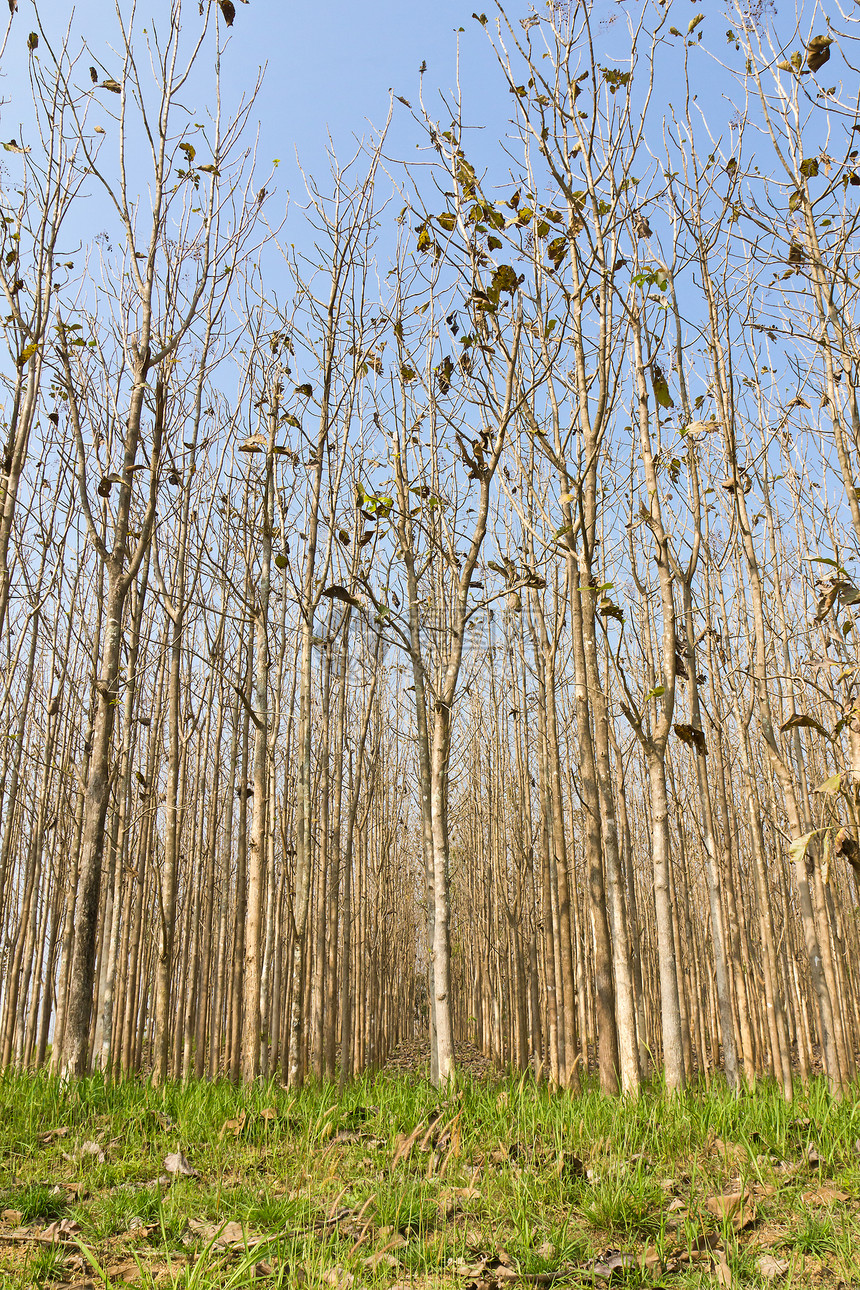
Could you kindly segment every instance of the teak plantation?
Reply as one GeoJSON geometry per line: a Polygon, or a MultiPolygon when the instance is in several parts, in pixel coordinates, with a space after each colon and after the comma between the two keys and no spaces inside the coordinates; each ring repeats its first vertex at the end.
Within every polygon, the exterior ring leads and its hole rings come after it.
{"type": "Polygon", "coordinates": [[[860,661],[860,16],[844,1],[691,6],[681,0],[580,0],[465,14],[485,53],[486,83],[439,92],[423,65],[382,122],[285,202],[278,167],[258,157],[260,81],[237,87],[231,35],[262,9],[213,0],[118,5],[108,33],[80,10],[65,27],[12,0],[1,63],[17,68],[0,157],[0,281],[3,297],[0,529],[0,1061],[3,1284],[335,1285],[670,1284],[849,1286],[859,1267],[860,1119],[860,661]]]}

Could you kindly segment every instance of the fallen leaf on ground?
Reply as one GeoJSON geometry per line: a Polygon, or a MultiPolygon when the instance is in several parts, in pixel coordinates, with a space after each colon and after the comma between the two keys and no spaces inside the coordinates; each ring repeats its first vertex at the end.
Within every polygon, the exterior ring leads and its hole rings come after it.
{"type": "Polygon", "coordinates": [[[180,1150],[176,1152],[168,1154],[164,1160],[164,1165],[168,1174],[190,1177],[199,1177],[198,1173],[189,1163],[180,1150]]]}
{"type": "Polygon", "coordinates": [[[237,1118],[225,1120],[218,1134],[219,1141],[223,1139],[226,1133],[230,1132],[234,1137],[238,1137],[241,1133],[245,1125],[247,1118],[247,1113],[243,1110],[237,1118]]]}
{"type": "Polygon", "coordinates": [[[709,1198],[705,1203],[706,1209],[719,1220],[730,1220],[735,1230],[740,1231],[749,1226],[756,1220],[756,1209],[755,1204],[749,1192],[738,1192],[720,1195],[709,1198]]]}
{"type": "Polygon", "coordinates": [[[398,1267],[398,1260],[391,1254],[386,1251],[382,1251],[365,1258],[363,1261],[364,1266],[370,1270],[375,1271],[381,1266],[387,1266],[393,1268],[398,1267]]]}
{"type": "Polygon", "coordinates": [[[130,1221],[127,1231],[140,1236],[145,1239],[149,1237],[151,1233],[158,1229],[159,1224],[147,1224],[143,1219],[138,1216],[134,1216],[130,1221]]]}
{"type": "Polygon", "coordinates": [[[609,1250],[601,1258],[589,1266],[593,1276],[605,1279],[610,1279],[616,1271],[632,1267],[638,1263],[635,1255],[609,1250]]]}
{"type": "Polygon", "coordinates": [[[731,1271],[724,1251],[719,1251],[716,1258],[714,1268],[714,1279],[717,1285],[728,1290],[734,1285],[731,1271]]]}
{"type": "Polygon", "coordinates": [[[353,1285],[355,1279],[354,1274],[338,1265],[327,1270],[323,1275],[323,1280],[326,1284],[335,1288],[335,1290],[346,1290],[353,1285]]]}
{"type": "Polygon", "coordinates": [[[212,1241],[214,1247],[227,1248],[245,1248],[246,1242],[245,1234],[242,1224],[236,1221],[227,1221],[219,1224],[193,1218],[188,1220],[187,1227],[190,1238],[199,1238],[205,1241],[212,1241]]]}
{"type": "Polygon", "coordinates": [[[215,1240],[215,1245],[224,1247],[240,1245],[244,1246],[245,1242],[245,1236],[241,1222],[230,1221],[224,1225],[218,1234],[215,1240]]]}
{"type": "Polygon", "coordinates": [[[812,1204],[829,1204],[839,1202],[846,1202],[851,1199],[850,1195],[844,1191],[831,1187],[825,1186],[801,1193],[804,1202],[812,1204]]]}
{"type": "Polygon", "coordinates": [[[141,1276],[141,1270],[137,1263],[130,1261],[120,1264],[106,1267],[105,1271],[108,1277],[111,1282],[118,1282],[127,1284],[137,1282],[141,1276]]]}
{"type": "Polygon", "coordinates": [[[69,1218],[64,1218],[55,1221],[42,1230],[40,1234],[42,1239],[50,1241],[64,1240],[81,1232],[80,1224],[69,1218]]]}
{"type": "Polygon", "coordinates": [[[757,1261],[757,1266],[761,1274],[768,1280],[772,1280],[783,1275],[789,1271],[789,1262],[768,1254],[760,1257],[757,1261]]]}
{"type": "Polygon", "coordinates": [[[47,1145],[57,1139],[66,1137],[69,1133],[68,1125],[57,1128],[41,1132],[37,1136],[37,1141],[43,1145],[47,1145]]]}
{"type": "Polygon", "coordinates": [[[480,1199],[481,1192],[475,1187],[467,1187],[447,1190],[442,1192],[439,1198],[444,1207],[446,1217],[452,1218],[457,1214],[463,1212],[466,1202],[480,1199]]]}

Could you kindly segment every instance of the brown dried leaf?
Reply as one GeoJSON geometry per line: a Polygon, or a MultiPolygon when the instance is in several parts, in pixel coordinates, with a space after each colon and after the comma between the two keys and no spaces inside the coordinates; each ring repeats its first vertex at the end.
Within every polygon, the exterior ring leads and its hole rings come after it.
{"type": "Polygon", "coordinates": [[[355,1278],[354,1274],[338,1265],[329,1269],[324,1273],[322,1278],[325,1283],[330,1286],[335,1287],[335,1290],[346,1290],[353,1285],[355,1278]]]}
{"type": "Polygon", "coordinates": [[[195,1178],[199,1176],[197,1171],[193,1168],[184,1156],[182,1152],[178,1151],[167,1155],[164,1160],[164,1165],[168,1174],[173,1175],[195,1178]]]}
{"type": "Polygon", "coordinates": [[[69,1130],[68,1126],[64,1126],[42,1132],[37,1135],[37,1141],[42,1144],[47,1145],[58,1139],[68,1136],[69,1130]]]}
{"type": "Polygon", "coordinates": [[[141,1277],[141,1269],[135,1261],[127,1261],[119,1264],[106,1266],[105,1271],[111,1283],[123,1283],[128,1284],[138,1282],[141,1277]]]}
{"type": "Polygon", "coordinates": [[[825,1186],[802,1193],[802,1199],[808,1204],[822,1204],[843,1203],[852,1199],[848,1193],[835,1187],[825,1186]]]}
{"type": "Polygon", "coordinates": [[[731,1270],[728,1263],[725,1252],[721,1250],[717,1252],[714,1267],[714,1280],[717,1285],[728,1290],[734,1285],[731,1270]]]}
{"type": "Polygon", "coordinates": [[[398,1267],[398,1261],[393,1255],[386,1251],[381,1251],[366,1258],[361,1262],[371,1271],[375,1271],[381,1267],[387,1266],[393,1268],[398,1267]]]}
{"type": "Polygon", "coordinates": [[[242,1131],[247,1121],[247,1113],[243,1110],[237,1118],[225,1120],[219,1132],[219,1141],[223,1139],[227,1132],[231,1132],[234,1137],[238,1138],[242,1131]]]}
{"type": "Polygon", "coordinates": [[[709,1198],[705,1203],[706,1209],[720,1221],[730,1220],[735,1230],[739,1231],[749,1226],[756,1220],[756,1209],[755,1204],[749,1191],[746,1192],[729,1193],[709,1198]]]}
{"type": "Polygon", "coordinates": [[[773,1280],[778,1277],[782,1276],[789,1271],[789,1265],[788,1261],[777,1258],[769,1253],[760,1257],[757,1261],[757,1266],[762,1276],[769,1280],[773,1280]]]}
{"type": "Polygon", "coordinates": [[[230,1221],[223,1225],[214,1242],[215,1247],[232,1248],[239,1247],[244,1248],[246,1242],[242,1224],[236,1221],[230,1221]]]}
{"type": "Polygon", "coordinates": [[[79,1224],[70,1218],[65,1218],[55,1221],[42,1230],[40,1234],[43,1240],[56,1241],[68,1239],[80,1233],[81,1229],[79,1224]]]}
{"type": "Polygon", "coordinates": [[[613,1278],[615,1273],[636,1266],[638,1258],[633,1254],[616,1251],[607,1251],[603,1257],[592,1264],[589,1269],[593,1277],[609,1280],[613,1278]]]}

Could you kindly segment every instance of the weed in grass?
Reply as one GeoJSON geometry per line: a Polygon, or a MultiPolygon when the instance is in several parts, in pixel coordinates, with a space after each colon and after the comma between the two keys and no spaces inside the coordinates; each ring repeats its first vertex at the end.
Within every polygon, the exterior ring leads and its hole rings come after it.
{"type": "Polygon", "coordinates": [[[22,1223],[26,1225],[34,1223],[48,1223],[63,1216],[69,1207],[66,1193],[53,1184],[32,1183],[25,1186],[7,1191],[3,1193],[3,1208],[20,1212],[22,1223]]]}
{"type": "Polygon", "coordinates": [[[828,1213],[819,1213],[804,1209],[801,1213],[802,1224],[793,1241],[794,1248],[799,1252],[805,1254],[821,1255],[838,1252],[837,1230],[832,1215],[828,1213]]]}
{"type": "Polygon", "coordinates": [[[29,1260],[28,1275],[35,1286],[44,1286],[63,1279],[65,1271],[65,1250],[52,1246],[41,1246],[34,1251],[29,1260]]]}

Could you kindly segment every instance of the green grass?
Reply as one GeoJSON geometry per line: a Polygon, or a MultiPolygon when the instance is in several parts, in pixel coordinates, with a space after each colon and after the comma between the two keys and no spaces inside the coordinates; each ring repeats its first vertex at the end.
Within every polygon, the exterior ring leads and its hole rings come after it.
{"type": "Polygon", "coordinates": [[[355,1082],[340,1098],[333,1086],[308,1086],[297,1094],[269,1085],[112,1083],[96,1076],[70,1085],[48,1076],[0,1076],[0,1290],[56,1287],[88,1279],[95,1285],[237,1290],[245,1286],[459,1286],[550,1274],[566,1285],[602,1285],[614,1251],[629,1257],[612,1275],[612,1285],[690,1288],[714,1284],[715,1258],[729,1266],[735,1287],[860,1285],[860,1105],[854,1095],[834,1103],[820,1081],[801,1091],[792,1105],[766,1083],[736,1100],[718,1087],[672,1099],[655,1090],[634,1101],[605,1099],[592,1087],[574,1099],[523,1078],[464,1084],[456,1095],[443,1096],[426,1083],[382,1076],[355,1082]],[[741,1228],[714,1212],[715,1197],[746,1190],[756,1216],[741,1228]],[[199,1176],[165,1177],[165,1157],[180,1150],[199,1176]],[[789,1271],[769,1282],[758,1265],[765,1254],[785,1261],[789,1271]],[[66,1219],[64,1241],[52,1245],[35,1238],[56,1221],[66,1219]]]}

